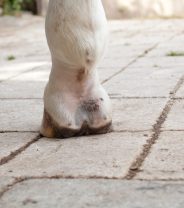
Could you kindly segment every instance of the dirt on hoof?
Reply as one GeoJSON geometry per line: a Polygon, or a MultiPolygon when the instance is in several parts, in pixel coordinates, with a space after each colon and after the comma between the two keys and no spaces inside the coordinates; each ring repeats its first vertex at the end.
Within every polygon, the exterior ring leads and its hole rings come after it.
{"type": "Polygon", "coordinates": [[[67,138],[79,136],[94,135],[99,134],[103,134],[107,133],[112,132],[113,128],[112,127],[112,122],[110,122],[104,126],[102,126],[98,128],[92,128],[88,126],[87,122],[84,122],[81,128],[79,129],[75,129],[64,127],[59,126],[51,117],[46,111],[45,109],[43,118],[42,127],[41,132],[40,130],[41,135],[50,138],[67,138]]]}

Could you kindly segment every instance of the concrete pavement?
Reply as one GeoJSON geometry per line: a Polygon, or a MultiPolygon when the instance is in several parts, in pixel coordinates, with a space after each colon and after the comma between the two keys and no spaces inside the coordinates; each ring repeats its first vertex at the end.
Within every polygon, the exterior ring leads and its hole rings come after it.
{"type": "Polygon", "coordinates": [[[110,34],[109,47],[105,56],[99,67],[101,81],[109,93],[113,104],[114,132],[106,135],[99,135],[67,139],[68,140],[49,139],[40,137],[38,132],[41,121],[43,108],[43,91],[48,78],[51,65],[49,52],[47,46],[44,33],[44,20],[39,17],[24,16],[23,18],[4,17],[0,19],[0,76],[0,207],[7,208],[19,208],[24,207],[28,208],[73,207],[104,207],[143,208],[147,207],[160,208],[170,207],[175,208],[184,208],[184,202],[184,91],[184,56],[178,56],[176,52],[182,52],[184,45],[184,29],[183,20],[129,20],[109,22],[110,34]],[[174,50],[174,56],[167,55],[174,50]]]}

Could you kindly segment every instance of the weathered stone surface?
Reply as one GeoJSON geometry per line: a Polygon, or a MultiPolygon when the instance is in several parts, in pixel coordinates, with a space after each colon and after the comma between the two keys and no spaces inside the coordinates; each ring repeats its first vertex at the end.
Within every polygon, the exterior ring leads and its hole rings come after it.
{"type": "Polygon", "coordinates": [[[35,68],[34,68],[31,70],[25,73],[21,73],[20,75],[15,77],[10,80],[12,81],[26,82],[24,81],[32,82],[30,81],[37,82],[47,82],[49,78],[49,76],[51,69],[51,63],[48,62],[48,63],[42,66],[35,68]]]}
{"type": "Polygon", "coordinates": [[[11,153],[12,153],[18,150],[22,147],[33,140],[34,140],[37,135],[38,134],[30,133],[0,133],[0,162],[3,161],[4,158],[11,155],[11,153]]]}
{"type": "Polygon", "coordinates": [[[176,100],[175,103],[170,112],[168,115],[168,117],[164,124],[162,129],[165,130],[184,130],[184,115],[183,117],[184,113],[184,100],[176,100]]]}
{"type": "Polygon", "coordinates": [[[165,105],[167,101],[166,99],[114,99],[112,100],[113,112],[113,117],[114,127],[115,131],[128,130],[136,131],[143,130],[150,130],[152,129],[152,125],[156,123],[156,121],[165,105]]]}
{"type": "Polygon", "coordinates": [[[148,67],[150,68],[156,66],[162,68],[176,68],[174,69],[180,68],[184,66],[184,63],[183,58],[166,56],[164,57],[147,57],[138,59],[136,63],[133,65],[137,68],[142,67],[142,68],[144,67],[148,68],[148,67]]]}
{"type": "Polygon", "coordinates": [[[0,194],[4,191],[7,186],[13,183],[15,179],[11,177],[3,176],[4,177],[0,177],[0,194]]]}
{"type": "Polygon", "coordinates": [[[0,81],[3,81],[7,79],[14,78],[16,76],[20,75],[22,73],[26,73],[24,72],[29,71],[35,68],[39,68],[41,66],[45,64],[45,62],[32,62],[34,61],[30,62],[19,62],[11,61],[11,63],[7,63],[7,60],[5,63],[1,64],[0,71],[0,81]]]}
{"type": "Polygon", "coordinates": [[[171,132],[163,132],[160,137],[156,144],[153,146],[150,154],[146,159],[141,169],[141,171],[136,178],[141,179],[152,179],[150,180],[157,179],[184,179],[184,150],[183,152],[184,146],[184,132],[178,132],[175,131],[171,132]]]}
{"type": "MultiPolygon", "coordinates": [[[[115,131],[128,130],[150,130],[161,112],[166,103],[166,99],[112,99],[113,111],[113,125],[115,131]]],[[[0,127],[0,131],[38,131],[41,123],[43,110],[43,101],[39,99],[40,100],[31,100],[27,99],[19,100],[8,100],[0,100],[0,116],[2,119],[0,127]]]]}
{"type": "Polygon", "coordinates": [[[176,95],[177,98],[184,98],[184,85],[182,86],[181,87],[178,91],[176,95]]]}
{"type": "Polygon", "coordinates": [[[135,158],[140,152],[146,140],[149,133],[147,132],[140,133],[113,133],[104,135],[100,135],[63,140],[47,139],[44,138],[40,140],[32,145],[13,160],[6,164],[0,167],[0,176],[45,176],[55,176],[57,175],[79,177],[77,176],[88,177],[117,177],[121,178],[125,176],[131,164],[135,158]]]}
{"type": "Polygon", "coordinates": [[[43,105],[42,100],[32,100],[28,99],[22,100],[10,100],[2,99],[4,100],[0,100],[0,116],[1,120],[0,127],[0,131],[38,131],[41,124],[43,108],[43,105]]]}
{"type": "Polygon", "coordinates": [[[1,207],[16,208],[28,207],[31,208],[48,208],[52,207],[59,208],[81,208],[81,207],[85,208],[89,207],[98,208],[143,208],[147,207],[156,208],[164,208],[168,207],[177,208],[183,208],[184,204],[183,192],[184,192],[184,182],[157,182],[131,181],[109,180],[61,180],[63,179],[51,180],[43,179],[41,180],[29,180],[16,185],[4,195],[0,203],[1,207]]]}
{"type": "Polygon", "coordinates": [[[99,67],[98,70],[100,82],[102,83],[107,80],[116,73],[120,71],[121,69],[121,67],[112,67],[106,66],[108,67],[99,67]]]}
{"type": "Polygon", "coordinates": [[[13,99],[11,98],[19,99],[23,99],[21,98],[28,99],[42,98],[44,93],[44,89],[46,85],[46,83],[44,82],[24,81],[10,81],[6,82],[0,83],[0,99],[4,98],[13,99]]]}
{"type": "Polygon", "coordinates": [[[155,67],[148,68],[150,67],[145,67],[141,68],[137,67],[135,67],[135,69],[133,64],[131,68],[130,66],[128,69],[121,73],[116,76],[106,83],[104,85],[107,90],[110,94],[118,94],[118,96],[131,97],[168,97],[175,86],[177,82],[181,77],[183,74],[183,67],[175,68],[161,68],[156,66],[155,64],[155,67]]]}
{"type": "MultiPolygon", "coordinates": [[[[142,152],[142,148],[147,148],[146,143],[153,131],[153,127],[162,111],[172,91],[183,74],[184,62],[182,57],[170,57],[165,54],[174,51],[179,51],[184,41],[183,28],[183,21],[179,20],[125,20],[108,23],[111,31],[108,50],[99,66],[100,77],[102,82],[106,81],[104,85],[112,98],[114,130],[112,134],[74,138],[66,140],[51,140],[43,138],[31,145],[8,162],[0,167],[0,194],[10,184],[14,182],[11,177],[16,176],[20,177],[29,176],[41,177],[41,180],[31,180],[17,184],[5,193],[0,203],[0,207],[10,208],[23,207],[68,207],[112,207],[143,208],[147,207],[160,208],[183,208],[183,182],[184,178],[183,167],[183,139],[184,135],[183,100],[176,100],[162,127],[163,131],[156,142],[151,148],[150,154],[146,157],[140,172],[135,176],[139,179],[182,180],[177,183],[165,182],[114,181],[107,179],[113,177],[122,179],[126,175],[132,163],[142,152]],[[65,178],[75,177],[80,179],[54,180],[50,179],[46,180],[42,177],[48,178],[50,176],[65,178]],[[85,180],[84,178],[96,178],[96,176],[107,180],[85,180]],[[173,129],[178,131],[168,131],[173,129]]],[[[25,131],[30,133],[0,133],[0,158],[6,157],[32,140],[38,132],[41,123],[43,107],[42,99],[44,87],[48,79],[51,67],[50,56],[45,38],[43,19],[35,17],[23,18],[17,18],[3,17],[0,21],[1,34],[0,35],[0,131],[25,131]],[[15,56],[14,60],[8,60],[8,56],[15,56]],[[37,131],[31,135],[30,131],[37,131]]],[[[176,96],[183,97],[184,90],[182,86],[176,96]]]]}

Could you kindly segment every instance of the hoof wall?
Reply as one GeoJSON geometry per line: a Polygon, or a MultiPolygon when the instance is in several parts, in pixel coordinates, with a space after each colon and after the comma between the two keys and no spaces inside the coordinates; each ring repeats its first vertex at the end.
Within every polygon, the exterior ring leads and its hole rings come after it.
{"type": "Polygon", "coordinates": [[[55,122],[53,120],[46,111],[44,114],[42,126],[41,131],[40,130],[41,135],[50,138],[67,138],[79,136],[94,135],[101,134],[105,134],[111,132],[112,132],[112,122],[110,122],[105,125],[98,128],[93,128],[89,127],[87,123],[84,123],[80,129],[74,129],[63,127],[61,127],[55,122]]]}

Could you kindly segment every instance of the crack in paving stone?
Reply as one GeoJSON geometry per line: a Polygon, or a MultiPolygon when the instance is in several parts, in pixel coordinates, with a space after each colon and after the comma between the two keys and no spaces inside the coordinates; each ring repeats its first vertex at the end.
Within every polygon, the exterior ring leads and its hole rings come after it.
{"type": "Polygon", "coordinates": [[[161,132],[184,132],[184,129],[164,129],[166,130],[161,130],[161,132]]]}
{"type": "Polygon", "coordinates": [[[124,129],[126,130],[114,130],[111,132],[118,133],[144,133],[152,131],[152,129],[138,130],[128,130],[124,129]]]}
{"type": "Polygon", "coordinates": [[[78,176],[66,175],[68,176],[60,175],[55,175],[53,176],[37,176],[25,177],[27,176],[23,177],[15,177],[15,181],[13,183],[9,184],[4,188],[0,192],[0,198],[2,198],[4,194],[10,190],[17,184],[25,181],[32,180],[50,179],[58,179],[56,180],[63,179],[72,179],[70,180],[84,179],[88,180],[93,179],[99,180],[101,179],[105,180],[103,179],[110,180],[123,180],[123,178],[117,177],[113,177],[97,176],[84,176],[80,175],[78,176]]]}
{"type": "Polygon", "coordinates": [[[161,129],[163,124],[166,120],[169,113],[175,102],[174,98],[177,92],[184,82],[184,74],[177,83],[172,92],[173,92],[170,96],[170,98],[166,104],[164,108],[156,122],[153,126],[153,130],[152,128],[153,133],[146,143],[143,147],[143,149],[141,153],[131,165],[127,174],[125,177],[126,179],[130,180],[134,178],[140,170],[141,167],[143,163],[149,154],[153,145],[154,145],[159,138],[160,135],[162,131],[161,129]]]}
{"type": "MultiPolygon", "coordinates": [[[[118,75],[122,72],[126,70],[128,67],[137,62],[138,59],[139,61],[139,59],[144,57],[150,52],[159,46],[160,43],[165,42],[163,41],[156,43],[151,47],[147,49],[141,54],[136,57],[136,58],[131,61],[124,67],[120,70],[114,74],[112,75],[108,78],[101,82],[101,84],[104,84],[113,78],[118,75]]],[[[175,34],[166,40],[169,41],[173,39],[179,35],[182,35],[183,31],[181,32],[179,32],[175,34]]]]}
{"type": "Polygon", "coordinates": [[[108,78],[101,82],[101,84],[104,84],[113,78],[118,75],[122,72],[126,70],[128,67],[137,62],[137,60],[143,57],[154,49],[160,44],[158,43],[156,44],[150,48],[146,50],[141,54],[136,57],[136,58],[131,61],[124,67],[120,70],[119,71],[112,75],[108,78]]]}
{"type": "Polygon", "coordinates": [[[0,134],[9,133],[38,133],[38,131],[24,131],[20,130],[22,131],[16,130],[18,131],[11,130],[13,131],[9,130],[2,130],[4,131],[0,131],[0,134]]]}
{"type": "Polygon", "coordinates": [[[13,159],[18,155],[24,151],[31,145],[36,142],[41,138],[43,137],[40,135],[37,136],[29,142],[20,148],[12,152],[7,156],[2,158],[1,160],[0,158],[0,165],[3,165],[7,163],[11,160],[13,159]]]}
{"type": "MultiPolygon", "coordinates": [[[[13,182],[9,184],[4,188],[0,191],[0,197],[1,199],[4,195],[6,193],[11,190],[14,186],[20,183],[31,180],[48,180],[46,179],[54,180],[52,179],[59,180],[112,180],[127,181],[127,179],[126,178],[114,177],[108,177],[90,176],[70,176],[56,175],[54,176],[40,176],[22,177],[15,177],[13,182]]],[[[182,178],[180,179],[152,179],[154,180],[146,179],[136,179],[132,181],[141,181],[158,182],[184,182],[184,179],[182,178]]]]}
{"type": "Polygon", "coordinates": [[[176,97],[172,99],[176,100],[183,100],[184,98],[184,97],[176,97]]]}
{"type": "Polygon", "coordinates": [[[26,180],[25,178],[15,178],[15,180],[11,183],[6,186],[1,190],[0,191],[0,197],[1,199],[6,192],[7,192],[17,184],[26,180]]]}

